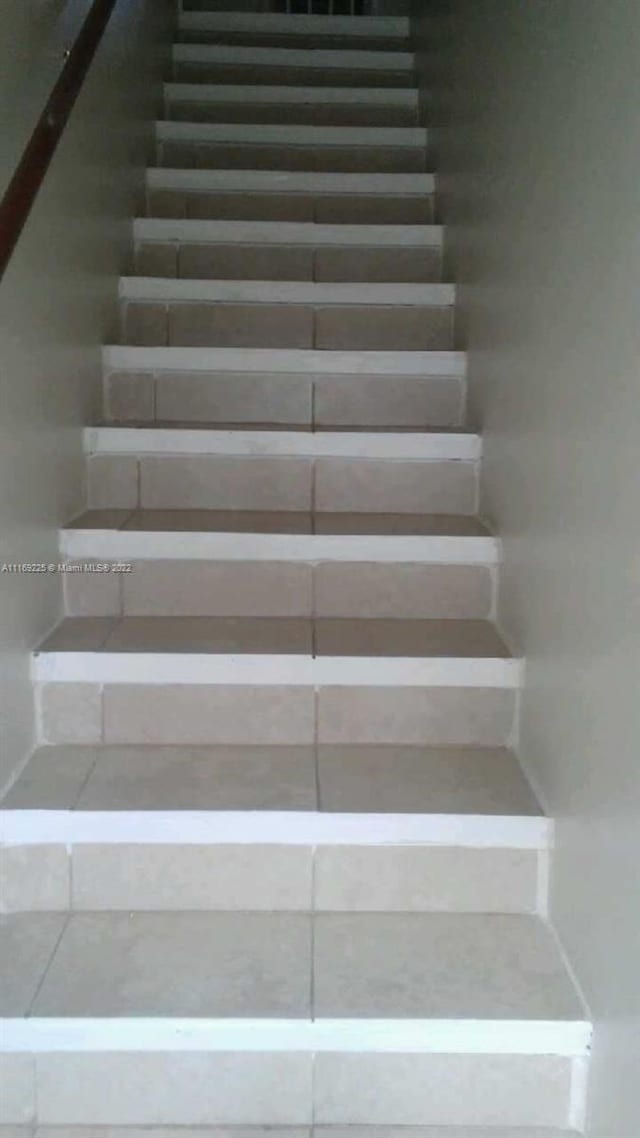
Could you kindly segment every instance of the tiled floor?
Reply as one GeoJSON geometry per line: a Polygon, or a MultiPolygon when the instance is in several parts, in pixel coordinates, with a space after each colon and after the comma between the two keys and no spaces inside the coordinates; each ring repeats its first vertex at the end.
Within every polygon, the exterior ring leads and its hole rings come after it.
{"type": "Polygon", "coordinates": [[[40,645],[38,651],[175,652],[213,653],[302,654],[318,656],[489,657],[507,658],[510,653],[488,621],[466,619],[418,620],[322,618],[314,619],[179,616],[175,617],[71,617],[64,620],[40,645]]]}
{"type": "Polygon", "coordinates": [[[38,748],[2,804],[6,809],[146,810],[317,810],[348,813],[457,813],[535,815],[541,811],[513,753],[501,748],[464,747],[358,746],[280,747],[258,746],[55,746],[38,748]]]}
{"type": "Polygon", "coordinates": [[[317,513],[313,515],[292,511],[277,512],[236,510],[226,511],[185,509],[181,510],[139,510],[96,509],[87,511],[67,524],[68,529],[118,529],[152,531],[294,533],[412,535],[486,536],[489,532],[478,519],[471,516],[439,514],[389,514],[317,513]]]}
{"type": "Polygon", "coordinates": [[[73,914],[66,918],[41,914],[3,918],[5,953],[2,1014],[45,1016],[177,1016],[402,1018],[581,1019],[584,1014],[547,927],[535,917],[463,914],[303,914],[109,912],[73,914]]]}

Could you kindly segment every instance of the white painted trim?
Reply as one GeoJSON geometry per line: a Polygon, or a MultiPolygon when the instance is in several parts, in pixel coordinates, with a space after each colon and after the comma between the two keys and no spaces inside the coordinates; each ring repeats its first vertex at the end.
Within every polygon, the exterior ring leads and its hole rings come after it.
{"type": "Polygon", "coordinates": [[[346,383],[350,377],[366,375],[409,376],[428,380],[432,376],[465,379],[467,363],[466,353],[451,351],[347,351],[300,349],[164,347],[108,345],[102,348],[103,364],[107,372],[123,370],[183,373],[191,371],[195,373],[275,373],[343,376],[346,383]]]}
{"type": "Polygon", "coordinates": [[[474,433],[435,432],[346,432],[211,430],[155,427],[145,428],[108,426],[83,428],[84,454],[167,454],[261,456],[280,457],[284,456],[369,458],[428,461],[474,461],[480,458],[482,450],[482,437],[474,433]]]}
{"type": "Polygon", "coordinates": [[[304,14],[296,14],[292,20],[290,13],[225,11],[180,12],[178,28],[182,31],[234,31],[271,34],[304,35],[308,34],[363,38],[367,37],[407,39],[410,33],[409,18],[393,16],[358,16],[356,20],[351,16],[304,14]]]}
{"type": "Polygon", "coordinates": [[[392,225],[365,225],[248,221],[222,221],[146,218],[136,218],[133,224],[133,237],[136,242],[184,242],[204,244],[296,245],[316,247],[325,246],[372,248],[431,247],[442,248],[444,227],[433,225],[412,226],[392,225]]]}
{"type": "Polygon", "coordinates": [[[483,849],[487,848],[541,851],[548,849],[551,840],[552,822],[541,816],[351,813],[320,813],[308,811],[116,811],[7,810],[0,813],[0,839],[5,846],[60,844],[67,846],[89,844],[183,845],[268,844],[299,846],[449,846],[483,849]]]}
{"type": "Polygon", "coordinates": [[[0,1051],[4,1053],[21,1052],[220,1052],[332,1052],[555,1055],[569,1057],[585,1055],[593,1032],[590,1023],[583,1021],[489,1020],[352,1019],[300,1020],[272,1019],[183,1019],[122,1017],[115,1019],[32,1018],[0,1020],[0,1051]]]}
{"type": "Polygon", "coordinates": [[[304,654],[196,653],[181,652],[37,651],[31,656],[31,676],[35,683],[60,682],[121,684],[191,684],[237,686],[275,686],[318,687],[333,686],[495,688],[515,690],[520,687],[521,661],[512,658],[484,657],[420,657],[312,656],[304,654]]]}
{"type": "Polygon", "coordinates": [[[164,97],[171,102],[227,103],[252,104],[327,104],[341,106],[362,105],[369,106],[397,106],[417,108],[419,101],[417,87],[400,88],[396,87],[367,88],[363,87],[315,87],[291,85],[285,86],[258,84],[254,85],[216,84],[194,84],[178,82],[164,83],[164,97]]]}
{"type": "Polygon", "coordinates": [[[124,277],[119,279],[119,296],[122,301],[139,301],[173,303],[250,303],[325,305],[435,306],[448,307],[455,303],[455,286],[450,284],[430,283],[370,283],[293,281],[219,280],[199,280],[153,277],[124,277]]]}
{"type": "Polygon", "coordinates": [[[222,190],[243,192],[256,191],[283,193],[338,194],[429,195],[435,192],[435,175],[425,173],[362,173],[224,169],[173,169],[165,167],[149,167],[146,172],[146,185],[150,189],[202,192],[222,190]]]}
{"type": "Polygon", "coordinates": [[[158,120],[155,124],[155,137],[157,142],[191,142],[198,144],[230,142],[240,145],[270,145],[319,147],[323,146],[344,147],[424,148],[428,141],[428,131],[420,127],[334,126],[316,125],[188,122],[172,120],[158,120]]]}
{"type": "Polygon", "coordinates": [[[578,1135],[585,1133],[587,1125],[588,1092],[589,1078],[589,1054],[591,1049],[589,1040],[583,1054],[577,1054],[573,1059],[571,1073],[571,1082],[567,1123],[569,1127],[578,1135]]]}
{"type": "Polygon", "coordinates": [[[277,561],[312,563],[323,561],[441,564],[497,565],[499,553],[498,544],[494,537],[348,535],[192,532],[158,532],[106,529],[70,529],[60,530],[59,552],[68,558],[110,560],[150,560],[277,561]]]}
{"type": "Polygon", "coordinates": [[[175,43],[172,49],[172,59],[174,63],[187,63],[225,65],[236,65],[240,64],[281,68],[292,67],[306,69],[337,69],[403,72],[412,72],[416,56],[411,52],[389,51],[373,51],[346,49],[335,50],[322,48],[312,49],[277,47],[251,47],[234,45],[175,43]]]}

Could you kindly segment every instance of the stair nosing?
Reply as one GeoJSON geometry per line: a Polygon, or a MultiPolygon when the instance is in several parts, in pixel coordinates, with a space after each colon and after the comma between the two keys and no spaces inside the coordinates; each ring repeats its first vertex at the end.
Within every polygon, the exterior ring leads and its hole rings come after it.
{"type": "Polygon", "coordinates": [[[157,119],[154,124],[155,137],[157,142],[233,143],[257,146],[264,145],[279,145],[289,147],[361,147],[423,150],[428,142],[428,132],[426,128],[414,126],[398,127],[393,126],[307,125],[266,124],[246,122],[238,123],[186,121],[169,119],[157,119]]]}
{"type": "Polygon", "coordinates": [[[410,248],[442,248],[444,227],[437,225],[383,225],[365,224],[269,221],[248,221],[193,219],[176,219],[137,217],[133,223],[134,241],[147,243],[170,241],[178,243],[253,245],[302,245],[312,247],[357,247],[383,249],[410,248]]]}
{"type": "Polygon", "coordinates": [[[350,48],[342,49],[263,46],[249,46],[203,43],[176,43],[172,44],[172,59],[174,63],[212,63],[247,64],[273,66],[290,66],[302,69],[326,68],[333,69],[352,68],[358,70],[404,72],[411,73],[415,62],[414,52],[396,51],[372,51],[350,48]]]}
{"type": "Polygon", "coordinates": [[[195,279],[135,276],[120,276],[118,294],[121,301],[181,303],[210,303],[217,304],[234,303],[283,305],[336,306],[353,304],[359,306],[438,307],[451,308],[456,302],[456,285],[432,282],[412,283],[325,282],[240,279],[195,279]]]}
{"type": "Polygon", "coordinates": [[[199,84],[177,81],[171,81],[164,84],[164,98],[177,101],[214,102],[271,103],[323,103],[327,105],[406,106],[416,110],[419,100],[417,87],[388,87],[384,88],[344,87],[283,86],[275,84],[219,84],[205,83],[199,84]]]}
{"type": "Polygon", "coordinates": [[[347,377],[365,374],[410,376],[427,380],[435,376],[463,380],[466,375],[467,353],[458,351],[402,351],[307,349],[157,347],[108,344],[101,349],[105,369],[120,370],[129,368],[161,372],[192,371],[197,374],[219,370],[245,372],[279,371],[285,374],[303,372],[305,376],[330,373],[347,377]]]}

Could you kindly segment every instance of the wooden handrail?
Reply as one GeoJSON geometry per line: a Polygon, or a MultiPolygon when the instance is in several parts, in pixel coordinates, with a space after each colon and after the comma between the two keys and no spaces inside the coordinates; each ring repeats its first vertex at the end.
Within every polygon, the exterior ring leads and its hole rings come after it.
{"type": "Polygon", "coordinates": [[[65,53],[65,62],[29,140],[0,204],[0,279],[4,274],[49,166],[117,0],[95,0],[70,50],[65,53]]]}

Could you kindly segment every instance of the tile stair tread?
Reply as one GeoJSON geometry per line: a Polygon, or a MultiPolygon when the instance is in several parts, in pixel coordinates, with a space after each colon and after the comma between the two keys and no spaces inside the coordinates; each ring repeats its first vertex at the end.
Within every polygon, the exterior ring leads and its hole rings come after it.
{"type": "Polygon", "coordinates": [[[246,617],[240,615],[225,617],[176,616],[168,617],[69,617],[63,620],[38,648],[37,652],[122,652],[291,654],[325,656],[393,657],[509,658],[510,653],[489,621],[470,619],[418,619],[246,617]]]}
{"type": "Polygon", "coordinates": [[[38,747],[2,803],[2,809],[97,810],[318,811],[329,814],[468,814],[504,816],[540,816],[541,810],[514,754],[506,748],[359,745],[281,746],[173,745],[63,745],[38,747]]]}
{"type": "Polygon", "coordinates": [[[489,536],[489,531],[478,518],[464,515],[416,515],[332,513],[310,514],[292,511],[273,512],[263,511],[162,510],[95,509],[86,511],[68,523],[66,529],[103,529],[166,532],[236,532],[279,533],[366,534],[389,535],[489,536]]]}
{"type": "Polygon", "coordinates": [[[585,1014],[548,928],[538,917],[495,914],[296,914],[292,913],[115,912],[72,913],[69,917],[25,913],[2,919],[13,985],[4,985],[0,1012],[11,1015],[88,1017],[165,1016],[241,1018],[458,1019],[583,1021],[585,1014]]]}

